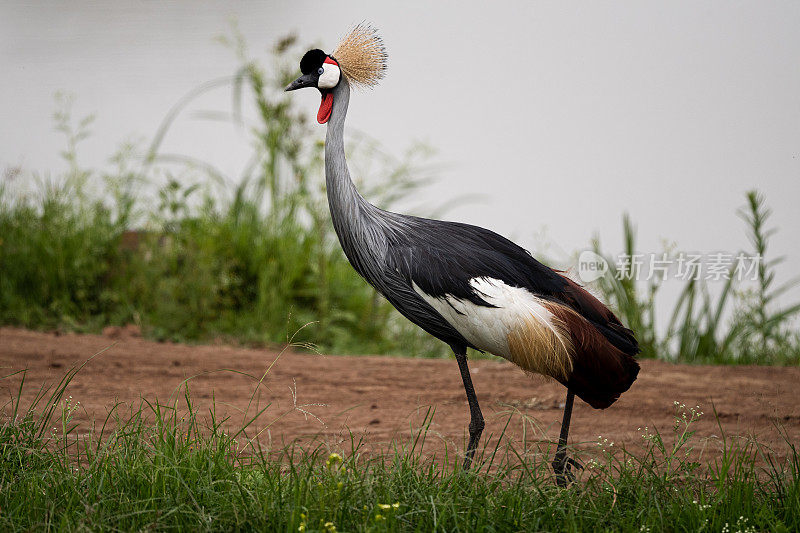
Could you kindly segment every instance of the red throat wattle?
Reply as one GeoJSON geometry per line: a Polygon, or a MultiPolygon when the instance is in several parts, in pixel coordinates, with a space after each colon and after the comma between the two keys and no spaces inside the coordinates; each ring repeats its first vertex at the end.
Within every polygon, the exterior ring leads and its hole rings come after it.
{"type": "Polygon", "coordinates": [[[319,110],[317,116],[317,121],[321,124],[325,124],[329,119],[332,111],[333,101],[333,95],[331,91],[327,91],[322,94],[322,98],[319,110]]]}

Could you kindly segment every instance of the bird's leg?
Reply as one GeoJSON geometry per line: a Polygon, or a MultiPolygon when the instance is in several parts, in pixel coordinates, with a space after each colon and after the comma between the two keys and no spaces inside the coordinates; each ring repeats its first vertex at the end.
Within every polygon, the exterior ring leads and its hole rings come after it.
{"type": "Polygon", "coordinates": [[[468,470],[470,468],[477,445],[485,425],[476,394],[474,390],[467,362],[466,350],[454,350],[454,352],[458,363],[470,410],[469,439],[463,466],[464,470],[468,470]]]}
{"type": "Polygon", "coordinates": [[[556,481],[557,485],[563,487],[574,481],[575,477],[571,470],[572,465],[582,470],[582,465],[573,459],[566,456],[566,448],[574,399],[574,392],[570,389],[568,389],[564,410],[559,440],[552,466],[556,475],[556,481]]]}

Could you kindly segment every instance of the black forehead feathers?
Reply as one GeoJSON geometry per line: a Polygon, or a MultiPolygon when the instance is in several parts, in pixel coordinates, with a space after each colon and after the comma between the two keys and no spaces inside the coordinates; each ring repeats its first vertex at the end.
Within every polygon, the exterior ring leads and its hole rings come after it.
{"type": "Polygon", "coordinates": [[[307,74],[315,71],[320,67],[321,67],[327,55],[325,52],[319,49],[308,50],[301,60],[300,64],[300,68],[303,74],[307,74]]]}

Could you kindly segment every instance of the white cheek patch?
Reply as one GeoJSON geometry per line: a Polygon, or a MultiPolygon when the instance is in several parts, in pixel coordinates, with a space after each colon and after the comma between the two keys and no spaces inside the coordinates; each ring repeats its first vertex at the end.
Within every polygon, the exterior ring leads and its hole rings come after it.
{"type": "Polygon", "coordinates": [[[322,89],[332,89],[337,85],[340,79],[340,70],[338,66],[330,63],[324,63],[322,66],[323,72],[320,76],[318,82],[318,87],[322,89]]]}

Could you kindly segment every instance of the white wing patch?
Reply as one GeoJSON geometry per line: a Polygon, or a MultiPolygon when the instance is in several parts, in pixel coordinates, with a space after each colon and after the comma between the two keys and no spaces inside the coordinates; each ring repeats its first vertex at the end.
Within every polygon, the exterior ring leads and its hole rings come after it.
{"type": "Polygon", "coordinates": [[[567,377],[572,367],[571,360],[572,344],[565,326],[544,304],[542,300],[524,288],[512,287],[497,279],[487,277],[471,278],[469,284],[485,301],[495,307],[480,306],[453,296],[435,297],[427,294],[414,284],[413,289],[428,303],[455,329],[475,347],[514,362],[526,370],[558,378],[567,377]]]}

